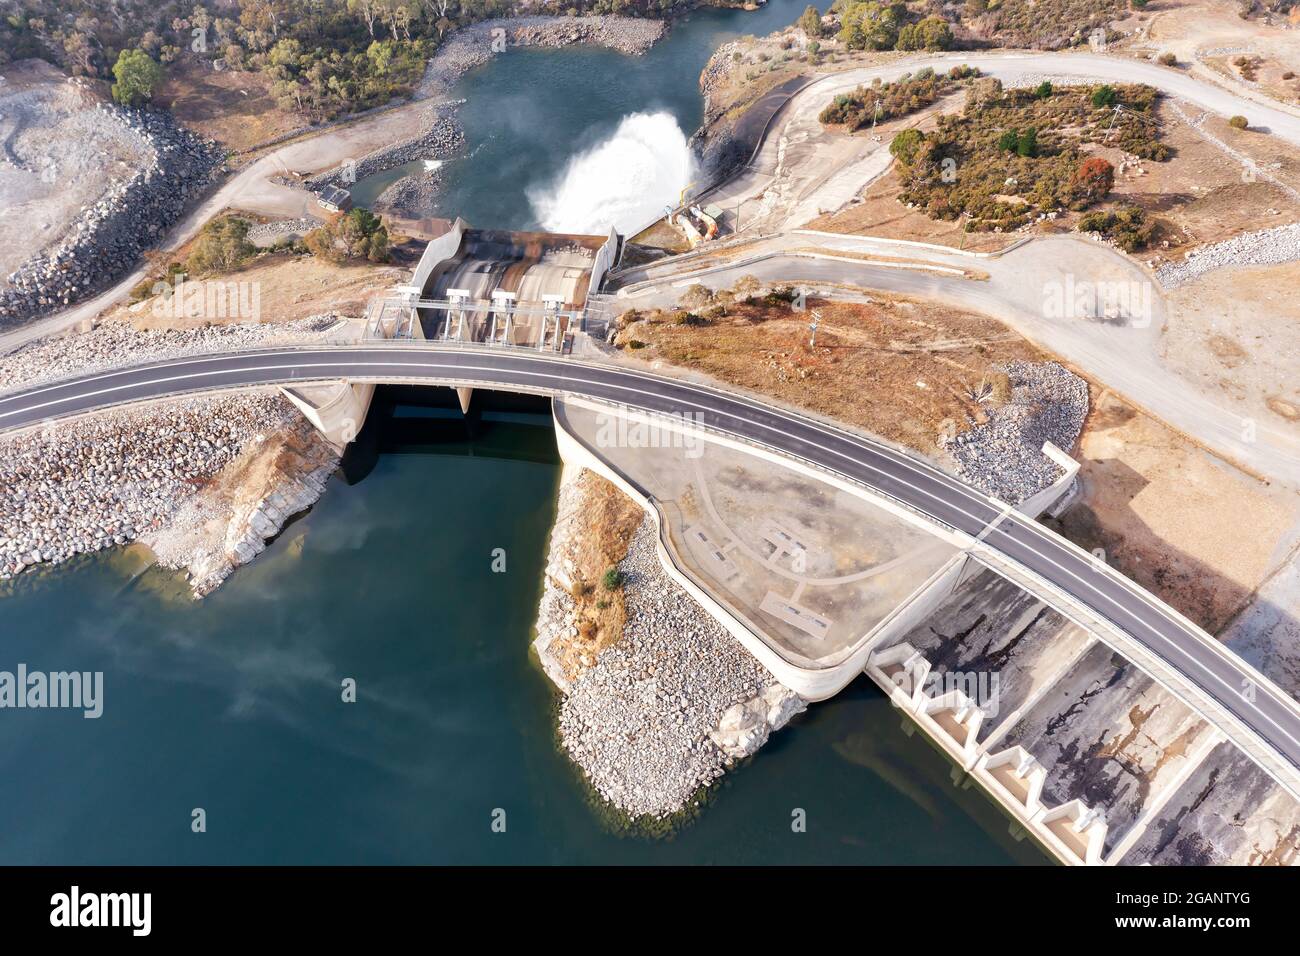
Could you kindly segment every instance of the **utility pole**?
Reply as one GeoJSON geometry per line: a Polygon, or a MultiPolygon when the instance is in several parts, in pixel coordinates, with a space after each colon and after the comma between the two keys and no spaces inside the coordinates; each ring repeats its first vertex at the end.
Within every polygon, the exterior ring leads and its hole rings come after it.
{"type": "Polygon", "coordinates": [[[811,331],[810,344],[810,349],[815,347],[815,343],[816,333],[821,315],[818,310],[812,310],[811,314],[812,318],[809,327],[811,331]]]}

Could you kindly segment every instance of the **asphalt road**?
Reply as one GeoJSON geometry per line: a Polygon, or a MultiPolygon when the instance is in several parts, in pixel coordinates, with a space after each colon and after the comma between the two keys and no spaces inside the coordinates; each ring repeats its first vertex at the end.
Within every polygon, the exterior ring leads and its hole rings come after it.
{"type": "Polygon", "coordinates": [[[1300,768],[1300,706],[1244,663],[1139,587],[1032,520],[1025,519],[955,478],[894,449],[748,397],[640,371],[526,353],[425,345],[391,345],[269,350],[179,359],[93,374],[0,396],[0,432],[114,405],[215,389],[345,378],[397,382],[417,380],[579,395],[665,413],[688,414],[701,424],[812,462],[893,498],[944,525],[982,539],[1008,559],[1039,575],[1130,636],[1226,709],[1295,768],[1300,768]]]}

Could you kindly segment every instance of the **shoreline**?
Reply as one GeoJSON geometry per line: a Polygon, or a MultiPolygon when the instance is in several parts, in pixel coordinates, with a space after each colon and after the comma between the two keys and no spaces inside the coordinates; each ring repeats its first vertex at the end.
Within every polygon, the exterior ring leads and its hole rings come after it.
{"type": "Polygon", "coordinates": [[[617,566],[627,618],[615,637],[598,650],[584,647],[576,599],[574,551],[587,546],[588,515],[605,479],[566,461],[560,490],[556,523],[552,530],[533,646],[546,673],[558,690],[557,735],[560,747],[581,772],[603,811],[613,814],[619,828],[663,836],[696,813],[725,772],[758,751],[772,733],[806,708],[806,702],[782,685],[709,614],[670,578],[658,560],[654,519],[633,502],[641,517],[617,566]]]}

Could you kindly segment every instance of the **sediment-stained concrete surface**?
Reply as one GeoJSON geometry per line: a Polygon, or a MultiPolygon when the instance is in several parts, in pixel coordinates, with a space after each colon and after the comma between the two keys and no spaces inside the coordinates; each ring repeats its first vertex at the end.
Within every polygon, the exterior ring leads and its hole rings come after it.
{"type": "Polygon", "coordinates": [[[885,647],[906,642],[925,656],[935,675],[990,675],[985,685],[997,689],[992,699],[976,701],[989,717],[981,726],[976,739],[982,744],[1040,689],[1059,677],[1092,639],[1088,633],[1010,581],[989,570],[981,570],[961,584],[928,620],[885,647]]]}
{"type": "Polygon", "coordinates": [[[1127,865],[1293,865],[1300,861],[1300,804],[1236,747],[1225,741],[1216,746],[1166,804],[1119,863],[1127,865]]]}
{"type": "Polygon", "coordinates": [[[1104,848],[1108,854],[1165,786],[1169,785],[1199,754],[1213,729],[1133,664],[1103,644],[1097,643],[1011,728],[1002,744],[1023,746],[1048,770],[1042,798],[1051,807],[1077,799],[1104,812],[1108,827],[1104,848]]]}

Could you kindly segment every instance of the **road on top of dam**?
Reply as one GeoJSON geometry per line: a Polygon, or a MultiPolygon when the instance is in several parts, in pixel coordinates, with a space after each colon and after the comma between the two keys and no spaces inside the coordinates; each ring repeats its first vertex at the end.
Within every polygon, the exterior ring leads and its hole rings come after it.
{"type": "Polygon", "coordinates": [[[1300,705],[1149,593],[1041,525],[940,470],[897,449],[745,395],[632,369],[520,351],[441,345],[390,344],[279,349],[189,357],[88,374],[0,396],[0,432],[22,429],[112,406],[209,391],[343,379],[379,382],[477,386],[553,394],[568,393],[666,414],[689,415],[697,424],[797,457],[881,493],[947,527],[979,539],[1007,559],[1034,574],[1113,625],[1218,704],[1294,768],[1300,768],[1300,705]]]}

